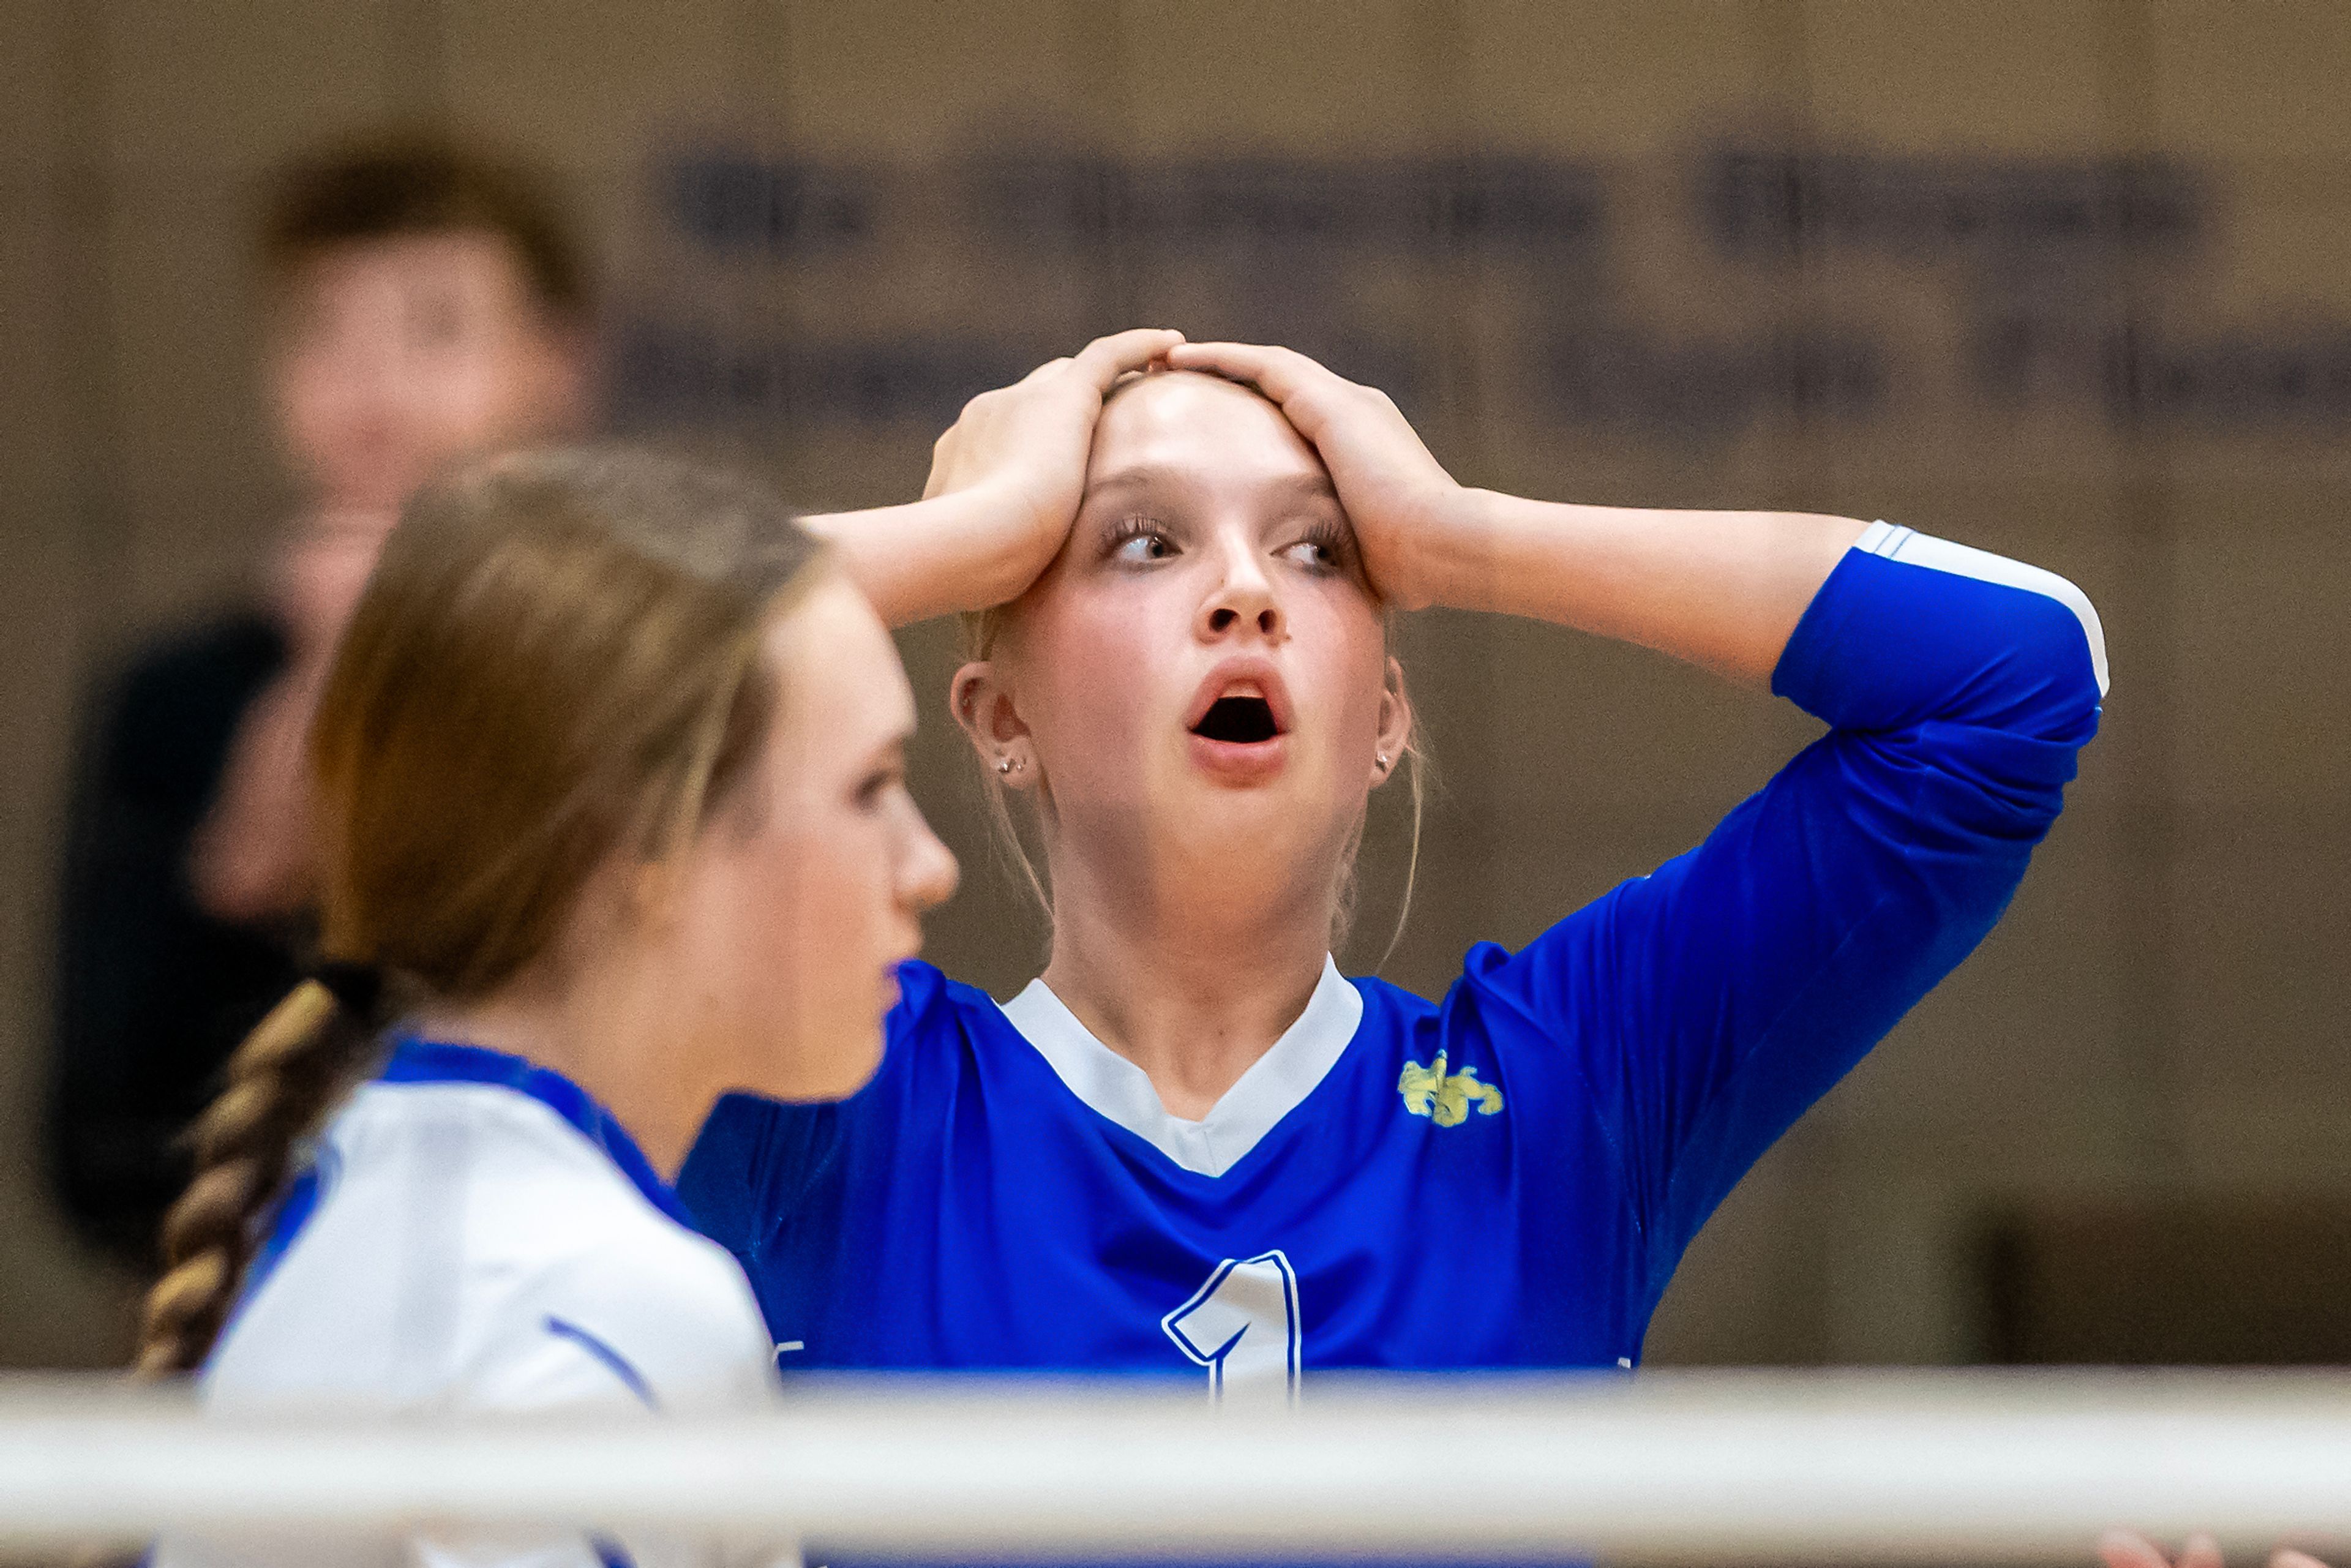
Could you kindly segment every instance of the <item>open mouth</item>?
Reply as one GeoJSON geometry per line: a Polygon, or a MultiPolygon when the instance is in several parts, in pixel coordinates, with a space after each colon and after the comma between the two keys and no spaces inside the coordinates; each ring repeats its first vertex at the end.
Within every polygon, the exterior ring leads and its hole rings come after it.
{"type": "Polygon", "coordinates": [[[1236,695],[1218,697],[1190,732],[1209,740],[1231,744],[1250,745],[1271,740],[1280,733],[1270,703],[1261,695],[1236,695]]]}

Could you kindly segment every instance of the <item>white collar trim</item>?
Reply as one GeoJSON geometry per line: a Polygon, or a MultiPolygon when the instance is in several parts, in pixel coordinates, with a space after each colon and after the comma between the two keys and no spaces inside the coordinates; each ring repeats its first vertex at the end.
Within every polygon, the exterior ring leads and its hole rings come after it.
{"type": "Polygon", "coordinates": [[[1364,1006],[1362,995],[1326,955],[1324,969],[1303,1012],[1260,1059],[1249,1067],[1200,1122],[1179,1120],[1165,1110],[1144,1070],[1103,1045],[1039,977],[1000,1009],[1008,1021],[1043,1056],[1071,1092],[1093,1111],[1145,1140],[1186,1171],[1221,1176],[1326,1077],[1357,1030],[1364,1006]]]}

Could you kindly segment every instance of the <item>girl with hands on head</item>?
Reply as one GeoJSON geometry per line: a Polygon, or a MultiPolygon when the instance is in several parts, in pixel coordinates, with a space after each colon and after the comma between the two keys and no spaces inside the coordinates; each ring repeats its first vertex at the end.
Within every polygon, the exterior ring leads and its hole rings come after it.
{"type": "Polygon", "coordinates": [[[1633,510],[1535,502],[1457,485],[1385,397],[1285,350],[1127,336],[1089,348],[1020,436],[1013,424],[1037,379],[977,402],[944,442],[925,501],[824,524],[893,614],[979,607],[952,702],[997,799],[1033,818],[1052,940],[1043,975],[1005,1004],[914,964],[875,1082],[838,1107],[722,1101],[680,1179],[699,1220],[742,1259],[794,1366],[1081,1370],[1191,1377],[1221,1400],[1290,1399],[1309,1368],[1631,1367],[1652,1312],[1688,1240],[1747,1167],[1990,930],[2057,812],[2105,687],[2102,635],[2079,591],[2047,572],[1881,523],[1802,514],[1633,510]],[[1441,999],[1340,974],[1332,961],[1368,798],[1408,762],[1414,713],[1388,636],[1391,608],[1444,605],[1531,617],[1650,645],[1792,699],[1830,727],[1694,849],[1563,917],[1516,954],[1479,942],[1441,999]]]}

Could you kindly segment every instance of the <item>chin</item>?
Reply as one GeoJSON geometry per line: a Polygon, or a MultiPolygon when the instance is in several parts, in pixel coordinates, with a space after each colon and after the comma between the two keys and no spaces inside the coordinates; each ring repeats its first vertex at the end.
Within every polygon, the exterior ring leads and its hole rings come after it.
{"type": "Polygon", "coordinates": [[[803,1019],[801,1039],[812,1044],[775,1065],[784,1071],[755,1090],[763,1097],[789,1103],[827,1103],[850,1098],[870,1082],[881,1065],[884,1046],[877,1017],[862,1009],[845,1027],[824,1030],[811,1019],[803,1019]]]}
{"type": "Polygon", "coordinates": [[[1197,855],[1236,860],[1268,868],[1290,862],[1308,845],[1322,841],[1332,821],[1343,814],[1325,800],[1299,787],[1298,779],[1283,779],[1248,789],[1202,780],[1192,783],[1160,821],[1170,824],[1168,835],[1197,855]]]}
{"type": "Polygon", "coordinates": [[[871,1082],[880,1067],[883,1054],[883,1041],[878,1026],[868,1023],[866,1037],[860,1040],[855,1051],[844,1051],[840,1060],[837,1072],[830,1075],[831,1082],[814,1097],[828,1100],[841,1100],[852,1097],[871,1082]]]}

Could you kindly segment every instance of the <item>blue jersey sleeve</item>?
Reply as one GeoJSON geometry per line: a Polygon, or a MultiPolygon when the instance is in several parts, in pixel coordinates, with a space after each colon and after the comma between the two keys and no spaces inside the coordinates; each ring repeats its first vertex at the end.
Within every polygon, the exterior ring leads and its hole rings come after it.
{"type": "Polygon", "coordinates": [[[2004,911],[2098,721],[2105,658],[2095,612],[2069,582],[2037,570],[1879,523],[1842,559],[1804,613],[1774,673],[1773,689],[1833,727],[1691,851],[1575,913],[1514,956],[1487,944],[1470,953],[1463,988],[1479,1014],[1561,1046],[1617,1154],[1641,1243],[1647,1302],[1654,1303],[1691,1238],[1752,1163],[1979,943],[2004,911]]]}

